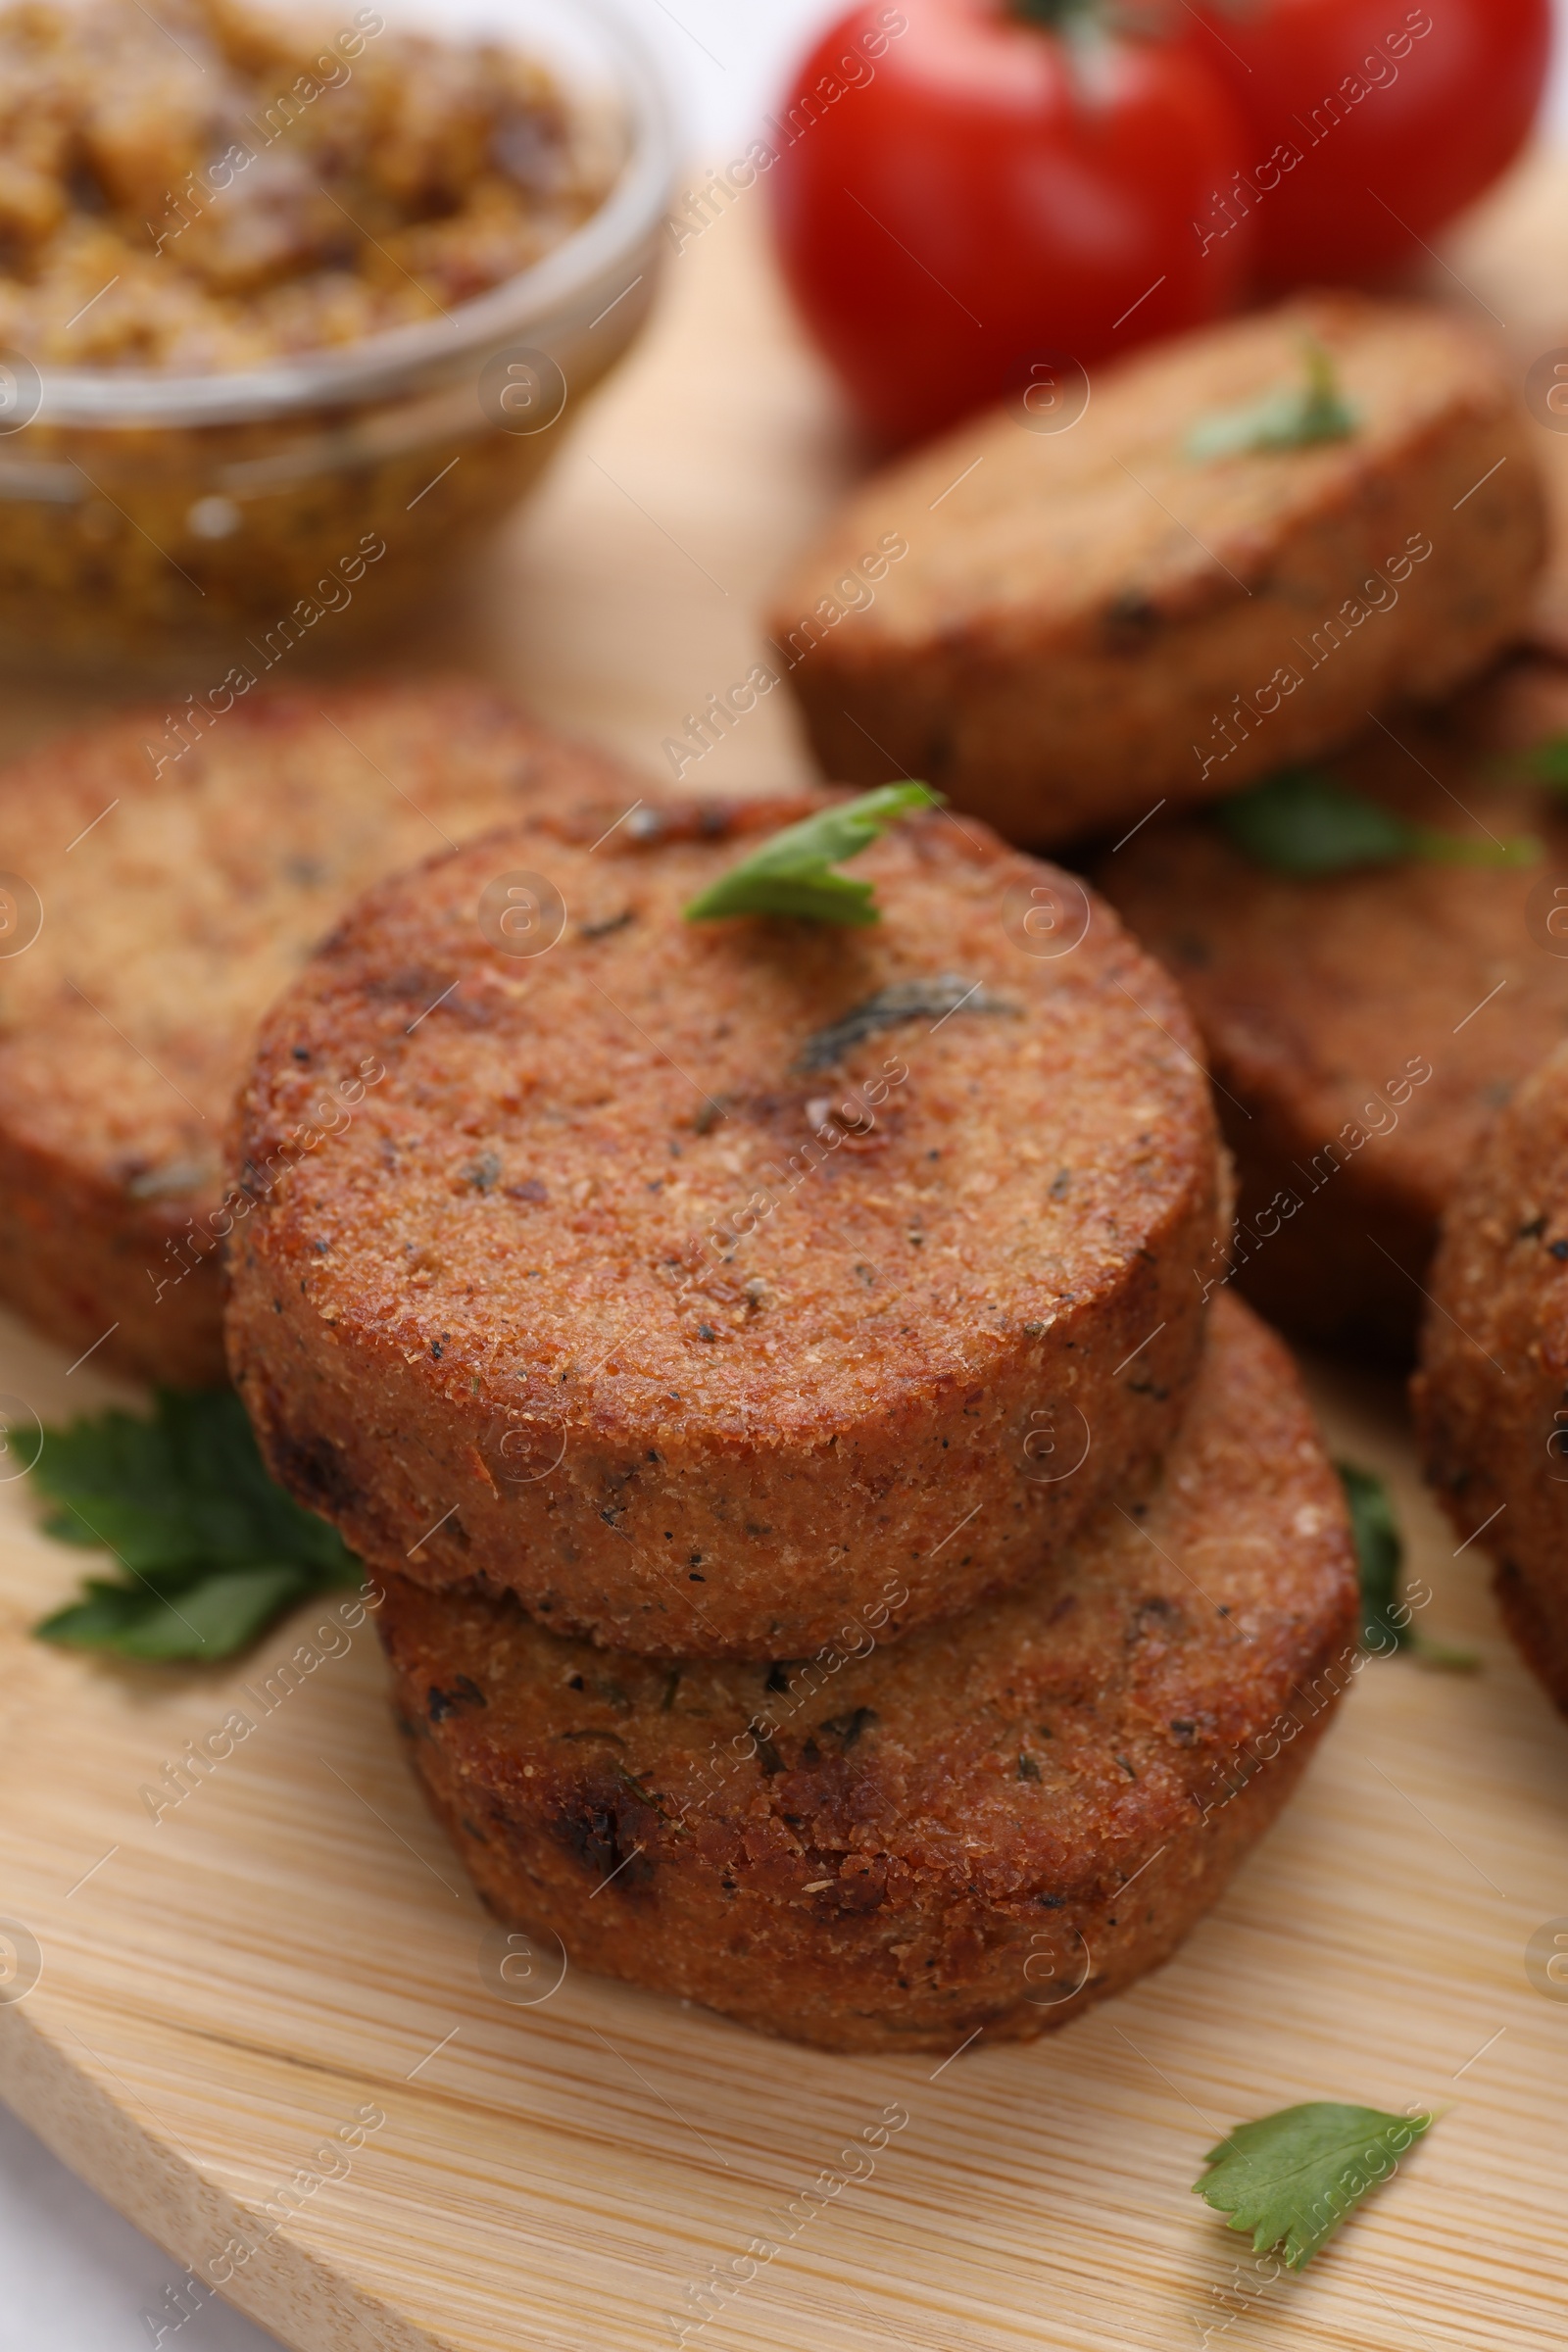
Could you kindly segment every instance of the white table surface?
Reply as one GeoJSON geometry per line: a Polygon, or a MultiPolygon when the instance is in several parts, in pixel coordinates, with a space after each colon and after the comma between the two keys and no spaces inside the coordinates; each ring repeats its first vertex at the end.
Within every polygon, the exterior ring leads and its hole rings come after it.
{"type": "MultiPolygon", "coordinates": [[[[19,2121],[0,2107],[0,2352],[151,2352],[154,2335],[143,2314],[167,2314],[164,2294],[179,2278],[179,2267],[66,2170],[19,2121]]],[[[771,103],[789,66],[814,30],[841,13],[845,0],[618,0],[665,61],[673,87],[683,96],[691,151],[722,158],[744,144],[748,128],[771,103]]],[[[225,2305],[212,2299],[162,2343],[165,2352],[277,2352],[276,2340],[225,2305]]],[[[1568,39],[1560,39],[1546,111],[1549,124],[1568,134],[1568,39]]],[[[1568,0],[1556,0],[1560,20],[1568,21],[1568,0]]]]}

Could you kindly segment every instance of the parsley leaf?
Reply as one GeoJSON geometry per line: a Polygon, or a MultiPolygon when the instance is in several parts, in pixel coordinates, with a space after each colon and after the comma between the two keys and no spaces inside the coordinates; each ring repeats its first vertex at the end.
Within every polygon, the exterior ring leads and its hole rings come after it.
{"type": "Polygon", "coordinates": [[[1511,763],[1515,770],[1536,783],[1557,790],[1568,788],[1568,733],[1557,733],[1543,740],[1519,756],[1516,762],[1511,763]]]}
{"type": "Polygon", "coordinates": [[[1200,463],[1226,457],[1285,450],[1351,436],[1360,418],[1342,396],[1334,361],[1321,344],[1310,338],[1302,344],[1303,381],[1282,387],[1244,407],[1214,414],[1191,428],[1184,447],[1188,459],[1200,463]]]}
{"type": "Polygon", "coordinates": [[[1289,768],[1213,806],[1213,817],[1233,845],[1258,866],[1298,879],[1311,879],[1416,858],[1470,867],[1533,865],[1542,856],[1541,843],[1531,835],[1496,844],[1489,839],[1473,841],[1416,824],[1315,768],[1289,768]]]}
{"type": "Polygon", "coordinates": [[[116,1409],[45,1432],[31,1481],[56,1506],[43,1521],[45,1532],[65,1544],[109,1549],[121,1562],[122,1579],[87,1578],[80,1597],[33,1628],[38,1638],[65,1646],[107,1649],[137,1659],[215,1661],[243,1647],[289,1606],[312,1592],[358,1581],[361,1566],[331,1527],[293,1501],[270,1480],[238,1396],[226,1390],[185,1393],[160,1390],[151,1421],[116,1409]]]}
{"type": "Polygon", "coordinates": [[[1403,1542],[1385,1482],[1377,1475],[1352,1463],[1335,1464],[1347,1498],[1359,1572],[1363,1618],[1362,1646],[1378,1645],[1391,1639],[1396,1648],[1407,1645],[1410,1628],[1392,1621],[1390,1611],[1397,1602],[1402,1579],[1403,1542]]]}
{"type": "Polygon", "coordinates": [[[1404,1541],[1385,1482],[1376,1474],[1352,1463],[1341,1462],[1336,1465],[1346,1495],[1359,1570],[1362,1610],[1361,1645],[1385,1655],[1404,1648],[1425,1665],[1449,1671],[1474,1672],[1481,1662],[1476,1652],[1430,1641],[1413,1627],[1409,1605],[1402,1600],[1404,1541]]]}
{"type": "Polygon", "coordinates": [[[688,922],[751,914],[774,914],[844,925],[869,925],[881,920],[872,884],[834,873],[833,866],[859,854],[908,808],[944,805],[944,797],[918,781],[881,787],[783,829],[696,899],[684,910],[688,922]]]}
{"type": "Polygon", "coordinates": [[[1194,2191],[1230,2218],[1229,2229],[1253,2231],[1253,2252],[1264,2252],[1284,2243],[1287,2267],[1299,2270],[1312,2258],[1363,2197],[1395,2171],[1398,2156],[1433,2124],[1433,2115],[1396,2116],[1366,2107],[1312,2101],[1241,2126],[1204,2156],[1210,2170],[1194,2184],[1194,2191]]]}

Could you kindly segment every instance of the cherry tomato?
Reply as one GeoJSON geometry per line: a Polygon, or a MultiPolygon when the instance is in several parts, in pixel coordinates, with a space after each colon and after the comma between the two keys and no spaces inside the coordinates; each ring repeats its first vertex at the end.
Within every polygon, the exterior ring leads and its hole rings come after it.
{"type": "Polygon", "coordinates": [[[1199,0],[1182,11],[1186,53],[1223,77],[1251,133],[1251,152],[1241,183],[1221,192],[1199,220],[1210,231],[1246,210],[1258,238],[1260,273],[1269,286],[1375,276],[1418,258],[1421,242],[1491,183],[1518,151],[1537,111],[1548,61],[1551,0],[1436,0],[1413,8],[1404,0],[1199,0]]]}
{"type": "Polygon", "coordinates": [[[1251,261],[1250,221],[1204,246],[1192,223],[1238,169],[1245,142],[1239,118],[1219,81],[1179,43],[1113,35],[1082,0],[876,0],[840,21],[807,59],[770,133],[775,226],[787,279],[808,327],[873,426],[897,442],[925,435],[1028,382],[1042,361],[1095,362],[1233,309],[1251,261]]]}

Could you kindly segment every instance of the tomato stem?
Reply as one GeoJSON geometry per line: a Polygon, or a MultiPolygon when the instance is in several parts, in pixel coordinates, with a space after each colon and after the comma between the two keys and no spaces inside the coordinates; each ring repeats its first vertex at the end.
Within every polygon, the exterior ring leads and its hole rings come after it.
{"type": "Polygon", "coordinates": [[[1010,13],[1024,22],[1049,29],[1062,31],[1076,21],[1091,17],[1096,13],[1097,0],[1007,0],[1010,13]]]}

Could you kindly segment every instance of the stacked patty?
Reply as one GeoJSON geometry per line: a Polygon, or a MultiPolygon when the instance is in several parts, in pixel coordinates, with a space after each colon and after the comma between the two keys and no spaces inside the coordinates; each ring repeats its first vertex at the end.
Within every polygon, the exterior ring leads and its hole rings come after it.
{"type": "Polygon", "coordinates": [[[1355,1584],[1341,1497],[1283,1349],[1238,1301],[1221,1301],[1190,1409],[1155,1494],[1131,1511],[1107,1502],[1022,1590],[886,1648],[884,1628],[851,1624],[814,1659],[658,1662],[564,1640],[526,1615],[514,1596],[466,1587],[444,1594],[390,1577],[381,1622],[410,1756],[477,1886],[499,1917],[563,1944],[579,1965],[701,2001],[762,2030],[842,2049],[955,2049],[978,2032],[1022,2038],[1073,2017],[1169,1956],[1287,1798],[1357,1664],[1355,1584]]]}
{"type": "MultiPolygon", "coordinates": [[[[184,738],[160,714],[136,712],[48,745],[0,775],[0,1298],[78,1353],[145,1379],[191,1386],[222,1381],[222,1240],[243,1210],[224,1175],[233,1102],[261,1014],[368,881],[514,813],[540,789],[588,794],[616,788],[610,762],[544,733],[489,689],[457,679],[256,697],[184,738]]],[[[367,1073],[355,1072],[322,1118],[350,1117],[367,1073]]]]}
{"type": "Polygon", "coordinates": [[[950,1612],[1013,1580],[1105,1493],[1146,1487],[1181,1417],[1203,1336],[1198,1283],[1224,1231],[1216,1137],[1194,1034],[1172,984],[1080,885],[934,811],[905,823],[857,863],[886,903],[885,920],[860,931],[784,920],[690,924],[682,907],[779,825],[832,804],[810,795],[794,804],[690,804],[616,826],[626,804],[539,812],[370,893],[267,1022],[243,1108],[246,1168],[277,1170],[234,1252],[229,1361],[279,1473],[368,1559],[436,1583],[477,1575],[567,1630],[653,1654],[793,1654],[836,1633],[843,1611],[892,1589],[900,1628],[950,1612]],[[320,1089],[368,1061],[387,1070],[341,1142],[285,1171],[293,1135],[320,1089]],[[1068,954],[1040,956],[1027,928],[1037,889],[1083,926],[1068,954]],[[514,889],[541,911],[514,940],[495,910],[514,889]]]}
{"type": "Polygon", "coordinates": [[[1196,1037],[1172,984],[1082,884],[932,808],[908,818],[858,860],[882,919],[855,931],[773,915],[693,924],[684,909],[777,829],[837,806],[818,793],[785,803],[574,806],[561,800],[369,892],[268,1016],[242,1104],[241,1161],[254,1205],[231,1250],[230,1364],[275,1476],[339,1527],[387,1588],[382,1620],[413,1761],[491,1907],[578,1961],[832,2047],[940,2047],[985,2024],[1015,2035],[1057,2022],[1167,1955],[1273,1815],[1354,1667],[1355,1578],[1342,1501],[1282,1351],[1230,1300],[1209,1324],[1202,1274],[1223,1252],[1227,1190],[1196,1037]],[[345,1133],[303,1145],[315,1094],[368,1062],[383,1072],[345,1133]]]}

